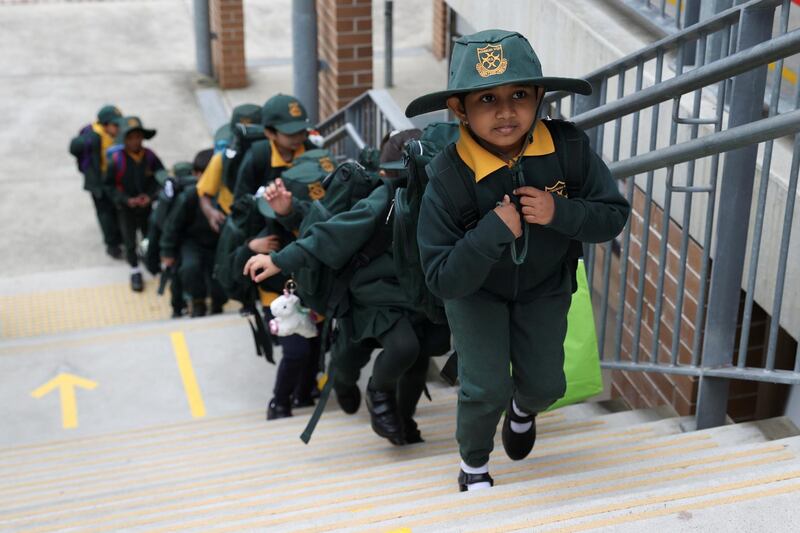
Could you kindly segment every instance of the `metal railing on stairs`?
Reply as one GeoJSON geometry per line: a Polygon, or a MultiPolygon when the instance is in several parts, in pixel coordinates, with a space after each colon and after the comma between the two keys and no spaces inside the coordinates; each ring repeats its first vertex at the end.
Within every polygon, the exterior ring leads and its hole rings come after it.
{"type": "Polygon", "coordinates": [[[796,86],[790,109],[780,108],[783,60],[800,52],[800,30],[788,31],[790,0],[752,0],[674,34],[587,76],[595,91],[587,98],[561,93],[549,94],[545,102],[551,116],[568,117],[587,132],[593,146],[611,159],[609,166],[635,209],[628,226],[617,241],[586,247],[587,273],[599,301],[598,336],[604,368],[690,375],[700,378],[697,418],[699,428],[721,425],[725,421],[729,380],[738,379],[800,385],[800,349],[791,357],[778,357],[777,343],[781,324],[793,339],[800,340],[800,305],[797,298],[783,298],[787,292],[796,296],[800,274],[798,246],[790,247],[800,160],[800,92],[796,86]],[[762,358],[748,353],[750,328],[756,299],[772,315],[762,358]],[[769,65],[773,67],[768,110],[763,110],[769,65]],[[737,328],[742,288],[745,292],[740,332],[737,328]],[[711,42],[718,43],[721,54],[707,53],[711,42]],[[765,227],[781,236],[764,240],[765,227]],[[669,121],[659,120],[668,111],[669,121]],[[691,104],[681,103],[689,95],[691,104]]]}
{"type": "Polygon", "coordinates": [[[384,136],[394,130],[403,130],[415,127],[387,92],[379,89],[367,91],[346,106],[317,125],[317,129],[324,138],[323,144],[337,156],[355,159],[363,148],[367,146],[378,148],[384,136]]]}

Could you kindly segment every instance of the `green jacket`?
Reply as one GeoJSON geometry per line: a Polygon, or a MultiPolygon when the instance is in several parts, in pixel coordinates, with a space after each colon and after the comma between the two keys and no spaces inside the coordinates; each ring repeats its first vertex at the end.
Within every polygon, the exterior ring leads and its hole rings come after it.
{"type": "MultiPolygon", "coordinates": [[[[588,138],[583,134],[584,172],[583,187],[577,197],[569,198],[554,193],[555,217],[548,226],[529,224],[529,247],[526,260],[519,267],[512,261],[510,244],[515,240],[512,233],[493,210],[506,193],[514,199],[512,171],[506,165],[492,172],[475,184],[475,189],[480,218],[474,227],[466,231],[453,219],[433,182],[429,183],[422,200],[418,228],[418,240],[422,265],[429,290],[443,299],[456,299],[479,293],[509,301],[529,301],[543,295],[570,290],[574,258],[569,257],[570,241],[603,242],[614,238],[623,229],[631,208],[621,194],[606,165],[589,147],[588,138]]],[[[545,155],[524,157],[521,163],[525,184],[543,190],[563,188],[564,176],[557,156],[555,152],[545,155]]],[[[457,163],[463,172],[472,172],[460,157],[457,163]]],[[[443,152],[436,157],[444,157],[443,152]]]]}
{"type": "Polygon", "coordinates": [[[116,206],[121,207],[125,206],[128,199],[143,194],[148,195],[152,200],[156,199],[159,189],[159,185],[155,178],[155,172],[164,168],[163,164],[156,154],[145,147],[145,154],[141,161],[137,162],[123,150],[116,152],[109,159],[106,173],[104,179],[104,189],[116,206]]]}
{"type": "Polygon", "coordinates": [[[165,222],[159,244],[161,249],[161,256],[176,258],[181,244],[186,239],[192,239],[197,245],[210,250],[215,250],[219,235],[212,230],[206,218],[200,208],[199,200],[195,185],[186,188],[178,195],[165,222]]]}
{"type": "MultiPolygon", "coordinates": [[[[377,188],[366,198],[356,203],[351,210],[338,214],[326,221],[312,225],[309,234],[272,255],[274,263],[288,274],[310,264],[316,259],[333,270],[343,269],[371,238],[378,224],[384,223],[386,208],[390,201],[390,189],[384,185],[377,188]]],[[[355,341],[378,337],[384,333],[402,317],[415,314],[405,293],[399,284],[394,267],[391,245],[384,254],[374,259],[366,266],[355,272],[350,284],[350,295],[355,341]]]]}

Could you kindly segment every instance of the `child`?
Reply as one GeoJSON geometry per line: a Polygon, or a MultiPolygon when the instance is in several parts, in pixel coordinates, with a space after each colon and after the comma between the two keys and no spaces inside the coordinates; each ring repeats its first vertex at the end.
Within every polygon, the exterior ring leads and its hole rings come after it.
{"type": "MultiPolygon", "coordinates": [[[[211,314],[220,314],[226,298],[218,282],[212,278],[216,246],[219,234],[210,227],[201,209],[195,184],[188,184],[177,196],[164,225],[163,232],[160,239],[161,261],[167,269],[177,265],[178,286],[191,297],[191,317],[201,317],[207,315],[206,297],[211,296],[211,314]]],[[[195,180],[201,175],[213,153],[212,148],[197,153],[191,168],[195,180]]]]}
{"type": "Polygon", "coordinates": [[[234,199],[246,194],[255,194],[261,186],[265,186],[271,182],[286,169],[291,167],[295,158],[306,151],[316,147],[308,140],[308,131],[311,126],[305,109],[297,99],[289,95],[278,94],[266,101],[261,111],[265,135],[267,139],[254,143],[248,152],[239,169],[234,192],[234,199]]]}
{"type": "Polygon", "coordinates": [[[155,136],[157,130],[145,129],[138,117],[130,116],[118,120],[120,130],[118,139],[124,148],[113,153],[107,169],[104,182],[105,190],[114,203],[116,208],[126,253],[126,258],[131,268],[131,287],[134,292],[141,292],[144,287],[142,274],[138,264],[137,249],[137,229],[143,236],[147,234],[147,224],[151,209],[151,203],[155,198],[159,188],[155,176],[155,172],[165,167],[156,154],[143,146],[143,139],[150,139],[155,136]]]}
{"type": "Polygon", "coordinates": [[[122,253],[120,246],[122,240],[116,210],[113,203],[103,190],[103,180],[108,164],[106,152],[113,144],[118,131],[116,120],[122,116],[120,110],[111,104],[101,107],[97,115],[97,121],[83,128],[78,136],[72,139],[70,146],[70,151],[78,160],[80,169],[84,176],[84,189],[91,193],[106,249],[106,253],[114,259],[122,259],[122,253]]]}
{"type": "MultiPolygon", "coordinates": [[[[429,358],[445,353],[450,347],[450,333],[446,326],[434,325],[414,309],[397,277],[390,242],[388,248],[359,269],[349,283],[350,310],[346,316],[349,331],[339,333],[347,335],[351,342],[376,341],[383,350],[376,358],[366,392],[366,402],[374,432],[396,445],[417,443],[423,440],[412,417],[424,387],[429,358]]],[[[365,198],[357,202],[351,209],[310,227],[308,234],[276,253],[251,257],[243,272],[258,282],[283,271],[293,272],[316,259],[335,270],[343,268],[366,244],[387,219],[394,191],[389,185],[378,187],[365,198]]],[[[282,187],[281,180],[276,180],[275,186],[268,189],[268,198],[277,214],[286,215],[293,209],[292,198],[282,187]]],[[[344,365],[351,387],[363,361],[358,359],[336,362],[344,365]]],[[[420,134],[419,129],[399,133],[396,142],[382,147],[387,151],[420,134]]]]}
{"type": "Polygon", "coordinates": [[[567,197],[567,180],[557,158],[549,128],[575,128],[561,121],[536,121],[543,92],[559,89],[588,95],[592,88],[583,80],[543,77],[540,64],[527,39],[515,32],[489,30],[459,38],[454,45],[448,89],[413,100],[406,110],[408,117],[448,107],[461,122],[460,139],[433,159],[429,167],[451,169],[470,177],[480,219],[465,229],[446,207],[449,199],[440,194],[442,175],[433,173],[422,202],[418,227],[419,250],[429,289],[443,299],[457,350],[460,382],[456,433],[462,462],[458,480],[460,491],[492,487],[488,464],[497,424],[505,409],[502,440],[506,452],[513,461],[527,457],[535,441],[535,416],[564,395],[563,349],[575,261],[570,241],[601,242],[614,238],[624,226],[630,210],[601,158],[589,149],[588,138],[583,134],[583,185],[578,194],[567,197]]]}

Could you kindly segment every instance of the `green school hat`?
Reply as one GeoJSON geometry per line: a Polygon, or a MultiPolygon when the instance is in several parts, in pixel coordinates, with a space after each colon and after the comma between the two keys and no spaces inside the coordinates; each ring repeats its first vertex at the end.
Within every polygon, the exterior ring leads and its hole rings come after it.
{"type": "MultiPolygon", "coordinates": [[[[322,184],[323,179],[337,168],[333,162],[333,155],[328,150],[320,149],[306,151],[296,158],[293,166],[282,173],[281,177],[286,188],[292,193],[293,197],[303,200],[318,200],[325,196],[325,190],[322,184]]],[[[257,203],[259,210],[263,216],[272,218],[276,216],[269,204],[263,196],[263,190],[257,195],[257,203]]]]}
{"type": "Polygon", "coordinates": [[[116,120],[122,117],[122,113],[116,106],[112,105],[105,105],[98,111],[97,115],[97,119],[100,124],[107,124],[116,120]]]}
{"type": "Polygon", "coordinates": [[[233,109],[229,126],[231,130],[238,124],[252,125],[253,124],[261,124],[262,120],[262,108],[256,104],[246,103],[237,106],[233,109]]]}
{"type": "Polygon", "coordinates": [[[193,164],[190,162],[181,161],[183,162],[178,162],[173,165],[173,173],[175,177],[179,178],[188,176],[192,176],[193,172],[193,164]]]}
{"type": "Polygon", "coordinates": [[[308,129],[311,127],[305,108],[295,97],[282,94],[277,94],[266,101],[261,110],[263,126],[272,128],[283,134],[292,135],[308,129]]]}
{"type": "Polygon", "coordinates": [[[536,85],[548,91],[562,90],[585,95],[591,94],[591,85],[586,81],[581,79],[543,76],[540,61],[526,38],[519,33],[496,29],[492,29],[460,37],[454,44],[447,90],[431,93],[415,99],[408,105],[405,114],[409,117],[447,108],[446,101],[450,96],[482,90],[502,85],[515,84],[536,85]]]}
{"type": "Polygon", "coordinates": [[[116,119],[120,130],[118,134],[118,139],[123,142],[125,138],[130,132],[138,130],[142,132],[145,139],[150,139],[156,135],[156,130],[152,129],[145,129],[139,117],[133,116],[128,116],[116,119]]]}

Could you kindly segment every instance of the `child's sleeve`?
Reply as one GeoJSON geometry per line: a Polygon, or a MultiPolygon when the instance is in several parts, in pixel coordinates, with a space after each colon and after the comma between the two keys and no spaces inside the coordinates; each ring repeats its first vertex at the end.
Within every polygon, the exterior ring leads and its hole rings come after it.
{"type": "Polygon", "coordinates": [[[310,257],[315,258],[331,268],[337,270],[347,265],[351,258],[363,248],[375,231],[377,224],[382,223],[380,217],[389,200],[389,188],[380,186],[368,197],[357,202],[351,210],[338,214],[326,221],[316,223],[309,228],[308,234],[290,244],[280,251],[272,254],[273,262],[283,270],[289,272],[308,265],[310,257]]]}
{"type": "Polygon", "coordinates": [[[432,293],[444,299],[453,299],[465,297],[478,291],[485,281],[494,264],[498,262],[507,248],[515,239],[514,235],[494,211],[490,211],[480,219],[475,227],[465,232],[452,218],[432,183],[429,183],[423,197],[419,216],[417,238],[422,266],[427,284],[432,293]]]}
{"type": "Polygon", "coordinates": [[[620,193],[616,182],[612,177],[608,168],[602,160],[589,146],[588,137],[584,136],[584,153],[589,154],[586,158],[584,171],[585,180],[580,195],[575,198],[568,198],[553,194],[555,205],[554,218],[548,226],[572,239],[593,243],[609,241],[617,236],[625,226],[630,212],[630,205],[620,193]]]}

